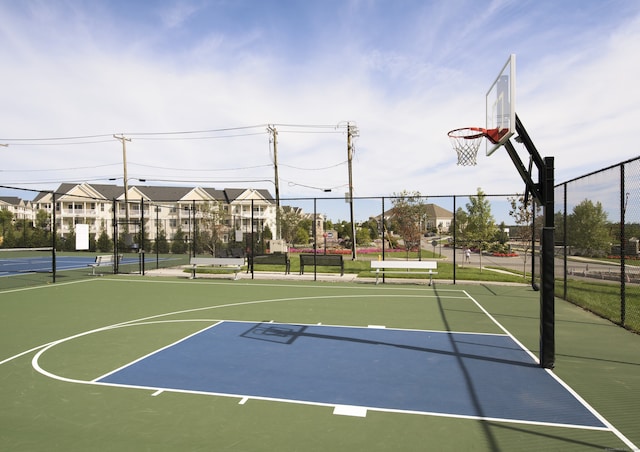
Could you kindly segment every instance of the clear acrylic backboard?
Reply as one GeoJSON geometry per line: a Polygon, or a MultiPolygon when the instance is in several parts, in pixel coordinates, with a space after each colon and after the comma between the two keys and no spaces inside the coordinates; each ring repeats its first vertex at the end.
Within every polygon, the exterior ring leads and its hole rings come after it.
{"type": "Polygon", "coordinates": [[[516,122],[515,100],[516,96],[515,85],[516,59],[515,54],[511,54],[497,77],[486,94],[486,129],[493,132],[491,135],[496,137],[496,140],[486,140],[486,155],[489,156],[505,143],[515,132],[516,122]]]}

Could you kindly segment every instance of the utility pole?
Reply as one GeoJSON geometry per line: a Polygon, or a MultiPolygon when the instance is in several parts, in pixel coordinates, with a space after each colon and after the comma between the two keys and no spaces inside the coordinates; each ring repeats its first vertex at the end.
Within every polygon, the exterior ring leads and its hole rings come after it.
{"type": "Polygon", "coordinates": [[[354,217],[353,183],[352,171],[353,149],[352,137],[358,136],[358,128],[349,122],[347,124],[347,141],[348,163],[349,195],[350,211],[350,216],[352,228],[352,260],[356,260],[356,229],[354,217]]]}
{"type": "Polygon", "coordinates": [[[281,216],[280,207],[279,180],[278,171],[277,144],[277,129],[273,126],[269,125],[267,129],[271,134],[270,140],[273,144],[273,150],[274,176],[275,193],[276,201],[276,239],[280,239],[280,214],[281,216]]]}
{"type": "Polygon", "coordinates": [[[129,223],[130,217],[129,213],[128,190],[127,160],[126,159],[126,142],[131,140],[130,138],[126,138],[123,133],[119,136],[114,134],[113,137],[122,142],[122,146],[123,158],[123,179],[124,187],[125,209],[125,231],[128,235],[129,229],[129,223]]]}

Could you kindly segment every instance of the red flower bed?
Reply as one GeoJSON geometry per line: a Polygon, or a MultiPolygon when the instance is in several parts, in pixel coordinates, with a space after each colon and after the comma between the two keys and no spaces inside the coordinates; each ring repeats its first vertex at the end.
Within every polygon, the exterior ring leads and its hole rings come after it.
{"type": "Polygon", "coordinates": [[[497,257],[516,257],[520,256],[516,253],[501,253],[496,252],[492,253],[492,256],[497,257]]]}

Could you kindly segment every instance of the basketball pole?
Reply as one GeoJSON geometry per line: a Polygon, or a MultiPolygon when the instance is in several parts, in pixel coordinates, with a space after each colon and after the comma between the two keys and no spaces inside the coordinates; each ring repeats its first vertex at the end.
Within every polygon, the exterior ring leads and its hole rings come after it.
{"type": "Polygon", "coordinates": [[[516,116],[516,131],[518,135],[517,140],[522,142],[537,168],[538,176],[538,184],[534,183],[531,177],[531,171],[525,168],[512,143],[508,140],[503,144],[511,159],[526,185],[528,192],[543,206],[544,224],[541,240],[541,283],[542,287],[540,293],[540,367],[551,369],[555,367],[555,296],[554,241],[554,157],[548,157],[542,158],[536,148],[517,115],[516,116]]]}

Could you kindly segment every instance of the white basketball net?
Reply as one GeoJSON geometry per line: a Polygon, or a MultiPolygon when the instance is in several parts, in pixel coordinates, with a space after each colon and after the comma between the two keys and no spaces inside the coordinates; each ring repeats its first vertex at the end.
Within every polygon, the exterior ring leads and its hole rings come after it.
{"type": "Polygon", "coordinates": [[[453,130],[448,133],[452,145],[458,156],[458,160],[457,164],[461,166],[475,166],[477,163],[477,153],[484,134],[476,130],[466,128],[453,130]]]}

